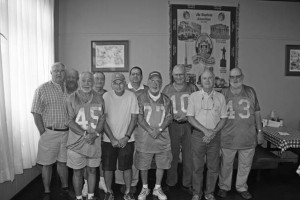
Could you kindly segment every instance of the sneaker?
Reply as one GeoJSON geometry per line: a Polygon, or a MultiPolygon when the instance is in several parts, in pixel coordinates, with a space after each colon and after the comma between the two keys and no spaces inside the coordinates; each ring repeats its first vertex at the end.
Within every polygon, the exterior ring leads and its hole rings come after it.
{"type": "Polygon", "coordinates": [[[51,200],[51,198],[50,193],[43,193],[42,198],[42,200],[51,200]]]}
{"type": "Polygon", "coordinates": [[[227,191],[222,189],[219,189],[218,193],[216,194],[220,197],[223,198],[227,197],[227,191]]]}
{"type": "Polygon", "coordinates": [[[213,194],[206,194],[205,197],[206,200],[216,200],[213,194]]]}
{"type": "Polygon", "coordinates": [[[82,196],[85,197],[87,197],[88,191],[88,185],[86,182],[83,186],[82,192],[82,196]]]}
{"type": "Polygon", "coordinates": [[[105,196],[104,200],[114,200],[114,196],[113,193],[108,192],[104,194],[106,195],[105,196]]]}
{"type": "Polygon", "coordinates": [[[242,191],[244,192],[239,192],[239,193],[243,198],[247,200],[252,198],[252,195],[247,191],[242,191]]]}
{"type": "Polygon", "coordinates": [[[135,199],[132,193],[127,193],[129,194],[125,194],[123,198],[125,199],[123,200],[135,200],[135,199]]]}
{"type": "Polygon", "coordinates": [[[138,197],[138,200],[145,200],[147,196],[148,194],[149,196],[150,190],[149,188],[142,188],[142,189],[138,197]]]}
{"type": "Polygon", "coordinates": [[[193,195],[192,200],[201,200],[201,196],[197,195],[199,194],[194,194],[196,195],[193,195]]]}
{"type": "Polygon", "coordinates": [[[107,188],[105,183],[103,179],[102,182],[100,179],[99,184],[99,189],[103,190],[106,194],[107,192],[107,188]]]}
{"type": "Polygon", "coordinates": [[[157,188],[159,189],[154,189],[153,191],[153,195],[158,197],[159,200],[167,200],[167,197],[163,192],[161,188],[157,188]]]}

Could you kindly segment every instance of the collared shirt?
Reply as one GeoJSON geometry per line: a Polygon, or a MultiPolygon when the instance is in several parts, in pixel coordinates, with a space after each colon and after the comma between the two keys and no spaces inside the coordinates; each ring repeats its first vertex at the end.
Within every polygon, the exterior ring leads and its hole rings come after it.
{"type": "Polygon", "coordinates": [[[143,84],[140,84],[139,88],[137,89],[135,89],[132,85],[130,81],[128,84],[128,89],[136,91],[140,90],[145,88],[143,84]]]}
{"type": "Polygon", "coordinates": [[[187,116],[194,116],[197,121],[206,128],[209,129],[214,129],[217,125],[219,122],[221,118],[227,118],[226,102],[225,99],[224,95],[218,92],[213,90],[209,95],[205,92],[202,90],[195,92],[190,95],[189,100],[187,111],[187,116]]]}
{"type": "Polygon", "coordinates": [[[138,89],[135,89],[132,85],[130,81],[127,85],[127,89],[130,91],[134,92],[137,97],[141,94],[146,91],[148,91],[148,86],[141,84],[140,85],[138,89]]]}
{"type": "Polygon", "coordinates": [[[44,126],[45,127],[62,128],[60,129],[66,128],[65,124],[68,120],[68,116],[66,110],[65,102],[68,95],[66,91],[66,88],[63,92],[59,84],[52,82],[54,81],[50,81],[43,84],[39,87],[37,88],[35,92],[31,110],[31,113],[36,113],[41,115],[43,120],[44,126]]]}

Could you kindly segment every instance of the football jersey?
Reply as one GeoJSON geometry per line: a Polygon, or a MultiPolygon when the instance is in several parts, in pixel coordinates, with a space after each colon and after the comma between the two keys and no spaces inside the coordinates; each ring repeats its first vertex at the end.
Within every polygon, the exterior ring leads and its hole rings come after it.
{"type": "Polygon", "coordinates": [[[172,101],[173,113],[174,120],[181,119],[186,117],[186,113],[188,104],[188,99],[191,93],[192,93],[199,90],[198,89],[196,85],[189,83],[187,83],[185,87],[178,91],[175,88],[172,82],[171,84],[166,85],[162,92],[163,93],[167,95],[171,100],[172,101]]]}
{"type": "MultiPolygon", "coordinates": [[[[83,101],[81,96],[77,89],[77,91],[71,94],[67,99],[67,103],[66,103],[68,115],[69,115],[69,120],[73,120],[84,130],[88,130],[89,127],[94,130],[95,130],[97,125],[100,118],[104,117],[104,103],[103,99],[100,94],[94,91],[92,91],[92,95],[91,99],[87,102],[86,103],[83,101]]],[[[81,137],[81,136],[75,133],[70,129],[67,144],[67,146],[76,143],[81,137]]],[[[101,138],[97,137],[93,145],[90,145],[90,148],[96,148],[100,157],[101,154],[101,138]]],[[[77,153],[85,154],[79,150],[75,149],[77,153]]]]}
{"type": "Polygon", "coordinates": [[[221,144],[222,148],[237,149],[247,149],[256,147],[257,139],[255,113],[256,111],[260,111],[260,107],[257,98],[256,94],[253,88],[245,85],[243,85],[241,92],[235,96],[231,91],[229,87],[222,90],[226,100],[228,118],[225,125],[221,131],[221,144]]]}
{"type": "MultiPolygon", "coordinates": [[[[139,114],[143,116],[148,125],[153,128],[159,128],[163,124],[164,120],[172,114],[172,107],[170,99],[165,95],[161,94],[160,98],[155,101],[149,96],[148,92],[145,92],[138,97],[139,110],[139,114]]],[[[139,125],[138,128],[138,134],[136,134],[136,149],[141,152],[150,153],[157,153],[167,151],[171,149],[170,144],[170,138],[169,133],[167,127],[156,140],[149,135],[150,134],[139,125]]]]}

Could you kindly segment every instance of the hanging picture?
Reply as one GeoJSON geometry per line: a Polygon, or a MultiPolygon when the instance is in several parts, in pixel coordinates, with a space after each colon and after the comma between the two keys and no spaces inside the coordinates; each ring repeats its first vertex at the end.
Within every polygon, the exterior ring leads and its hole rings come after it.
{"type": "Polygon", "coordinates": [[[170,4],[170,42],[171,46],[170,51],[170,70],[171,72],[174,66],[180,64],[184,65],[187,73],[187,81],[195,84],[201,87],[200,78],[201,73],[206,69],[212,70],[215,75],[215,87],[220,88],[229,87],[229,71],[237,65],[238,39],[238,7],[218,6],[170,4]]]}

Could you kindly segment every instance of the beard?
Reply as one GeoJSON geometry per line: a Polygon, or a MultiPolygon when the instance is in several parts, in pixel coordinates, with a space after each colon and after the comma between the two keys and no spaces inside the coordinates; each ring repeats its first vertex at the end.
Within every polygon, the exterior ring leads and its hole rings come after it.
{"type": "Polygon", "coordinates": [[[68,81],[67,80],[66,85],[67,90],[69,90],[73,91],[77,89],[78,87],[78,86],[77,82],[73,81],[68,81]]]}

